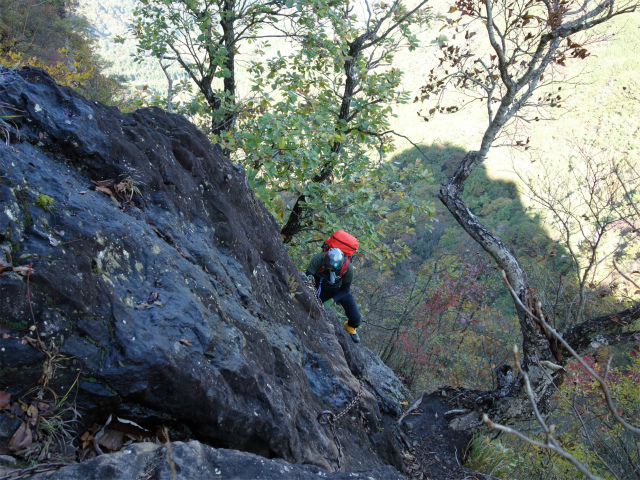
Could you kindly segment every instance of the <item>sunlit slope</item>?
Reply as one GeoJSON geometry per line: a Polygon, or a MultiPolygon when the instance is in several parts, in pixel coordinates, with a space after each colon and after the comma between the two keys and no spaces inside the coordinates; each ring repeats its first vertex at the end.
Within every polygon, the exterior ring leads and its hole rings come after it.
{"type": "MultiPolygon", "coordinates": [[[[640,70],[640,29],[636,23],[624,18],[612,22],[601,35],[611,37],[590,47],[591,55],[586,61],[569,63],[565,76],[572,83],[563,87],[563,108],[552,111],[555,121],[531,123],[523,132],[531,138],[531,148],[526,154],[562,156],[565,149],[565,139],[601,137],[606,144],[622,151],[635,151],[638,147],[636,131],[639,102],[626,99],[623,94],[639,87],[634,78],[640,70]]],[[[131,85],[140,87],[146,85],[159,92],[166,92],[167,82],[157,60],[151,59],[141,64],[134,62],[135,41],[127,27],[131,21],[135,0],[82,0],[81,9],[94,26],[99,39],[101,54],[114,65],[109,72],[124,76],[131,85]],[[113,42],[118,37],[125,38],[124,44],[113,42]]],[[[455,114],[437,116],[428,123],[421,120],[417,112],[431,107],[421,103],[411,103],[395,107],[396,117],[392,123],[394,130],[418,143],[448,142],[469,149],[477,148],[487,122],[486,110],[483,105],[474,104],[455,114]]],[[[437,64],[438,47],[431,41],[442,35],[454,42],[455,31],[448,28],[441,30],[443,22],[434,22],[434,29],[420,33],[423,46],[414,52],[404,51],[397,55],[395,65],[405,72],[404,86],[415,98],[429,70],[437,64]]],[[[513,153],[505,149],[495,149],[489,156],[488,167],[496,172],[510,170],[513,153]]],[[[450,3],[446,1],[432,2],[434,12],[456,19],[457,13],[449,13],[450,3]]],[[[480,50],[486,49],[482,30],[477,30],[473,45],[480,50]]],[[[402,149],[411,145],[406,141],[398,138],[398,146],[402,149]]],[[[246,85],[247,79],[242,77],[240,64],[239,82],[246,85]]],[[[249,54],[239,57],[242,63],[251,59],[249,54]]],[[[174,68],[172,75],[177,79],[182,73],[174,68]]],[[[278,51],[277,41],[273,40],[272,52],[278,51]]],[[[251,47],[246,46],[242,50],[249,53],[251,47]]],[[[456,41],[462,36],[458,33],[456,41]]]]}

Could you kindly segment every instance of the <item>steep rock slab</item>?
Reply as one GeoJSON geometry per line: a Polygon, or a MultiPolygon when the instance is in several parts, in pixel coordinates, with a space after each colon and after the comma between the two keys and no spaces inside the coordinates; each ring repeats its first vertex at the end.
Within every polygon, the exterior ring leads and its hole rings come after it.
{"type": "Polygon", "coordinates": [[[0,244],[6,261],[28,269],[21,274],[5,271],[0,281],[0,327],[10,337],[0,339],[0,388],[22,396],[41,378],[47,352],[55,349],[71,358],[59,361],[48,380],[55,393],[65,394],[80,373],[76,398],[88,421],[105,419],[111,412],[153,427],[163,423],[187,425],[189,435],[217,447],[230,448],[331,469],[336,467],[337,448],[330,432],[317,423],[318,412],[329,409],[337,413],[357,394],[359,383],[351,371],[361,375],[369,364],[371,392],[366,388],[354,413],[343,417],[338,430],[344,446],[346,470],[374,468],[392,462],[400,465],[393,435],[384,434],[384,412],[398,413],[403,387],[378,359],[351,344],[335,319],[312,307],[311,294],[299,285],[298,271],[283,249],[276,223],[249,189],[242,169],[232,165],[187,120],[157,109],[141,109],[130,115],[85,99],[55,83],[39,69],[17,71],[0,70],[0,126],[9,136],[0,148],[0,244]],[[21,341],[30,326],[33,308],[38,333],[46,346],[44,353],[21,341]]]}

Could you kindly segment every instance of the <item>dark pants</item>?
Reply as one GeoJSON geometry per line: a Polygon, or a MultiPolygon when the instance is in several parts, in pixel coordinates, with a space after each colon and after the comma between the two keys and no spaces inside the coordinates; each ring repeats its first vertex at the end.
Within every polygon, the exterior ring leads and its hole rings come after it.
{"type": "MultiPolygon", "coordinates": [[[[361,316],[352,293],[349,291],[342,299],[337,302],[339,304],[343,307],[345,314],[348,319],[348,324],[353,328],[357,328],[361,323],[361,316]]],[[[332,297],[336,292],[329,292],[323,289],[320,291],[320,298],[322,302],[332,298],[332,297]]]]}

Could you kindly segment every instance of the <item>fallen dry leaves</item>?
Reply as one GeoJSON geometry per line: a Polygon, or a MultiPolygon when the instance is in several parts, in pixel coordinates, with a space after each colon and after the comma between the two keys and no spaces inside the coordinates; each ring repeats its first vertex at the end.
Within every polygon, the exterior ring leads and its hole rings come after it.
{"type": "Polygon", "coordinates": [[[0,276],[5,272],[14,272],[23,275],[27,275],[30,271],[31,273],[36,272],[34,268],[28,265],[18,266],[15,267],[10,263],[0,259],[0,276]]]}
{"type": "Polygon", "coordinates": [[[94,424],[91,428],[85,431],[80,437],[81,444],[80,449],[79,460],[84,461],[99,455],[116,452],[133,443],[144,442],[152,442],[157,444],[166,443],[166,436],[161,429],[154,433],[142,427],[135,422],[110,415],[106,423],[103,425],[94,424]]]}
{"type": "Polygon", "coordinates": [[[5,408],[9,405],[11,396],[9,392],[0,391],[0,408],[5,408]]]}
{"type": "Polygon", "coordinates": [[[136,185],[136,181],[129,177],[127,178],[119,182],[113,179],[108,179],[97,181],[92,180],[92,183],[96,185],[96,190],[110,196],[114,200],[115,200],[120,204],[132,204],[134,194],[142,195],[139,189],[136,185]]]}
{"type": "Polygon", "coordinates": [[[33,443],[33,435],[29,426],[27,422],[23,421],[19,428],[14,434],[10,440],[8,445],[9,447],[9,451],[15,454],[19,454],[22,452],[33,443]]]}
{"type": "MultiPolygon", "coordinates": [[[[37,398],[28,404],[20,398],[12,402],[10,392],[0,392],[0,408],[6,409],[2,412],[12,418],[19,418],[22,422],[13,434],[7,445],[0,447],[0,454],[9,454],[33,460],[41,461],[65,453],[60,450],[61,446],[57,441],[62,439],[66,432],[59,428],[56,432],[57,425],[68,425],[73,423],[73,416],[68,413],[75,411],[67,406],[59,405],[58,408],[53,408],[46,402],[37,398]],[[55,438],[56,442],[51,441],[55,438]]],[[[72,439],[71,435],[67,437],[70,443],[72,439]]]]}
{"type": "Polygon", "coordinates": [[[0,391],[0,407],[12,418],[18,418],[22,421],[6,446],[0,447],[0,454],[8,454],[26,459],[40,461],[61,458],[69,459],[69,455],[74,455],[80,462],[99,455],[116,452],[133,443],[148,442],[163,444],[169,440],[161,427],[154,433],[132,421],[111,415],[104,425],[95,424],[78,437],[71,431],[64,431],[60,429],[70,423],[64,421],[72,411],[66,406],[55,407],[44,401],[35,399],[28,404],[21,399],[11,402],[11,396],[8,392],[0,391]],[[42,426],[58,428],[57,434],[50,431],[42,426]],[[63,436],[66,447],[59,443],[63,436]],[[61,423],[56,427],[55,420],[61,423]]]}
{"type": "Polygon", "coordinates": [[[159,292],[154,290],[149,296],[147,300],[139,303],[134,306],[135,309],[150,309],[154,306],[162,306],[162,304],[159,300],[159,292]]]}

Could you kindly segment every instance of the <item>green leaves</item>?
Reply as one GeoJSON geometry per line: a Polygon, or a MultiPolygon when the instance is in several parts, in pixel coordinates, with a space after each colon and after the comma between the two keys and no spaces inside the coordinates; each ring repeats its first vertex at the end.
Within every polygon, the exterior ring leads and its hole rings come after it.
{"type": "MultiPolygon", "coordinates": [[[[134,13],[135,19],[132,30],[138,41],[138,60],[149,54],[161,60],[168,53],[188,75],[196,86],[206,103],[216,141],[228,148],[234,147],[235,141],[232,136],[222,134],[232,130],[237,113],[235,98],[235,58],[243,40],[252,40],[265,23],[273,21],[276,13],[280,13],[273,4],[260,1],[247,3],[243,2],[227,2],[204,0],[147,0],[138,3],[134,13]]],[[[278,8],[283,9],[288,8],[281,4],[278,8]]],[[[294,4],[287,2],[289,8],[294,4]]]]}
{"type": "Polygon", "coordinates": [[[360,231],[366,237],[365,246],[371,254],[390,260],[404,250],[383,245],[384,235],[389,229],[387,215],[414,211],[416,207],[406,192],[396,192],[396,212],[387,211],[379,201],[387,189],[378,161],[394,149],[392,139],[387,134],[393,104],[406,102],[409,96],[399,89],[402,72],[394,68],[377,71],[371,65],[389,64],[402,39],[407,46],[416,41],[409,29],[412,22],[423,25],[429,16],[419,11],[414,18],[404,18],[408,10],[400,4],[376,5],[373,23],[365,24],[345,15],[346,0],[285,0],[278,15],[262,2],[255,2],[240,11],[225,3],[200,0],[144,0],[136,8],[134,30],[138,39],[140,55],[150,54],[158,58],[170,53],[196,84],[206,108],[200,110],[201,119],[207,114],[214,126],[213,139],[245,166],[250,184],[281,225],[286,225],[294,208],[301,212],[301,221],[294,234],[292,252],[300,251],[328,230],[342,228],[360,231]],[[250,40],[263,23],[279,17],[279,29],[294,29],[294,50],[287,56],[278,52],[272,59],[251,62],[248,71],[251,76],[251,97],[241,109],[235,103],[233,64],[240,40],[250,40]],[[376,31],[384,31],[399,20],[394,33],[377,38],[376,31]],[[213,80],[224,79],[225,90],[215,91],[213,80]],[[216,130],[215,125],[224,125],[228,118],[234,118],[224,131],[216,130]],[[229,37],[228,31],[244,31],[245,36],[229,37]]]}
{"type": "MultiPolygon", "coordinates": [[[[362,234],[364,252],[391,263],[406,253],[402,247],[384,245],[385,236],[392,228],[386,216],[394,214],[399,217],[420,208],[409,193],[398,190],[393,196],[394,212],[379,202],[389,189],[384,177],[388,172],[378,164],[380,156],[393,150],[393,140],[382,133],[388,130],[393,104],[406,102],[409,96],[399,89],[402,72],[394,68],[378,71],[372,70],[371,64],[391,62],[398,44],[397,39],[382,39],[372,42],[369,50],[353,44],[360,35],[371,35],[356,19],[343,16],[343,1],[328,3],[323,0],[301,0],[295,4],[298,14],[295,21],[303,29],[296,33],[302,39],[294,52],[288,55],[279,53],[270,60],[251,63],[253,104],[262,106],[239,118],[239,128],[235,135],[239,148],[237,158],[247,169],[250,182],[281,226],[286,226],[294,209],[300,210],[302,221],[290,245],[292,255],[302,255],[328,231],[343,228],[362,234]],[[346,71],[353,72],[355,80],[348,80],[346,71]]],[[[405,24],[398,36],[409,35],[405,24]]],[[[292,1],[285,6],[293,7],[292,1]]]]}

